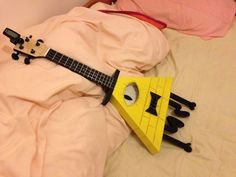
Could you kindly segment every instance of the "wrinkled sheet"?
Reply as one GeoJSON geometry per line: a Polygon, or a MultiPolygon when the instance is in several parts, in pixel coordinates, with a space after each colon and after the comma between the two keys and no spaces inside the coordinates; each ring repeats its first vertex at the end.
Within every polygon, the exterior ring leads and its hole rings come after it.
{"type": "MultiPolygon", "coordinates": [[[[11,60],[11,55],[13,46],[6,37],[0,35],[0,177],[99,177],[103,176],[103,172],[107,156],[113,153],[122,142],[129,136],[130,130],[113,106],[109,102],[105,107],[101,105],[103,91],[99,86],[64,68],[42,58],[32,60],[30,65],[25,65],[22,55],[18,61],[11,60]]],[[[105,14],[92,9],[88,9],[81,7],[76,7],[66,14],[50,18],[43,23],[20,32],[25,35],[33,35],[34,39],[42,38],[46,45],[66,55],[109,75],[113,73],[116,68],[121,70],[121,74],[128,75],[143,76],[142,72],[150,69],[158,63],[166,56],[169,49],[167,41],[163,34],[157,29],[151,25],[131,17],[105,14]]]]}
{"type": "MultiPolygon", "coordinates": [[[[174,76],[173,92],[197,103],[197,107],[194,111],[190,111],[190,117],[186,119],[179,119],[185,123],[185,127],[181,128],[177,133],[170,135],[186,143],[191,142],[193,151],[191,153],[187,153],[181,149],[164,141],[160,153],[153,156],[142,146],[134,135],[130,136],[124,144],[109,158],[105,172],[105,177],[207,177],[236,177],[236,108],[235,104],[236,96],[236,20],[234,20],[234,25],[224,38],[218,38],[207,41],[202,40],[197,37],[181,34],[173,30],[167,29],[164,32],[170,44],[171,51],[164,61],[154,69],[147,73],[147,75],[154,75],[161,76],[170,75],[174,76]]],[[[184,110],[189,111],[184,106],[184,110]]]]}

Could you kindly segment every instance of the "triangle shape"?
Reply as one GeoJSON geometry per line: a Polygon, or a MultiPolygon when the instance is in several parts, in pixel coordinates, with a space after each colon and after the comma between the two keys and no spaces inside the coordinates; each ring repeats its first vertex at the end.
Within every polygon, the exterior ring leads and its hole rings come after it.
{"type": "Polygon", "coordinates": [[[166,77],[128,77],[120,76],[118,79],[112,94],[111,102],[117,109],[123,118],[130,127],[144,144],[151,153],[153,154],[160,151],[161,144],[163,135],[166,117],[171,89],[172,82],[172,78],[166,77]],[[133,91],[136,91],[138,93],[127,95],[127,89],[133,85],[133,91]],[[131,100],[133,96],[136,100],[132,100],[132,104],[129,104],[126,99],[131,100]]]}

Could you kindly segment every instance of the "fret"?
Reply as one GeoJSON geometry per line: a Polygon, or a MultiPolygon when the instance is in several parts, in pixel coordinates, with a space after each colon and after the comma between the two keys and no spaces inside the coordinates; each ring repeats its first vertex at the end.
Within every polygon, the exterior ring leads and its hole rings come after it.
{"type": "Polygon", "coordinates": [[[82,74],[84,74],[84,71],[86,66],[84,65],[82,65],[80,72],[82,74]]]}
{"type": "Polygon", "coordinates": [[[70,57],[66,57],[62,59],[65,61],[63,65],[66,66],[67,66],[67,62],[69,58],[70,57]]]}
{"type": "Polygon", "coordinates": [[[111,88],[114,81],[114,79],[115,78],[111,77],[108,79],[110,80],[109,83],[109,87],[111,88]]]}
{"type": "Polygon", "coordinates": [[[91,77],[95,79],[96,75],[95,76],[96,70],[93,69],[92,76],[91,77]]]}
{"type": "Polygon", "coordinates": [[[52,56],[53,58],[54,53],[50,51],[49,51],[47,55],[51,58],[52,56]]]}
{"type": "Polygon", "coordinates": [[[72,70],[73,69],[72,66],[74,62],[74,60],[72,59],[71,58],[69,59],[73,61],[70,63],[72,64],[68,67],[72,70]]]}
{"type": "Polygon", "coordinates": [[[54,50],[50,49],[46,56],[46,58],[51,59],[49,60],[53,61],[54,57],[56,54],[56,52],[54,50]]]}
{"type": "Polygon", "coordinates": [[[96,81],[99,82],[100,80],[101,75],[98,71],[97,74],[97,76],[96,81]]]}
{"type": "Polygon", "coordinates": [[[82,70],[84,66],[85,65],[81,64],[82,65],[79,70],[79,72],[80,74],[82,70]]]}
{"type": "Polygon", "coordinates": [[[93,69],[91,73],[91,77],[94,78],[96,77],[95,72],[97,71],[93,69]]]}
{"type": "Polygon", "coordinates": [[[72,69],[71,67],[74,62],[74,60],[70,58],[68,60],[70,61],[70,65],[69,68],[72,69]]]}
{"type": "Polygon", "coordinates": [[[79,63],[78,67],[79,69],[75,70],[78,72],[76,73],[81,73],[81,68],[82,70],[83,64],[81,63],[79,63]]]}
{"type": "Polygon", "coordinates": [[[88,68],[85,64],[82,70],[83,74],[86,75],[87,75],[86,72],[88,68]]]}
{"type": "Polygon", "coordinates": [[[56,56],[56,52],[55,52],[52,58],[53,61],[55,56],[56,56]]]}
{"type": "Polygon", "coordinates": [[[112,77],[107,77],[107,83],[105,84],[110,85],[110,78],[112,77]]]}
{"type": "Polygon", "coordinates": [[[85,73],[86,73],[87,76],[91,79],[93,79],[90,75],[92,69],[88,68],[85,73]]]}
{"type": "Polygon", "coordinates": [[[91,79],[92,77],[95,81],[96,79],[96,77],[95,72],[97,71],[93,69],[90,73],[91,79]]]}
{"type": "Polygon", "coordinates": [[[104,80],[103,81],[104,85],[107,85],[107,82],[109,78],[104,75],[104,80]]]}
{"type": "Polygon", "coordinates": [[[54,60],[55,60],[59,63],[60,63],[60,59],[64,56],[63,55],[59,53],[56,53],[55,57],[54,55],[54,60]]]}
{"type": "Polygon", "coordinates": [[[95,75],[96,79],[98,79],[99,73],[98,71],[95,71],[95,75]]]}
{"type": "Polygon", "coordinates": [[[48,53],[50,55],[51,55],[52,58],[55,54],[56,56],[56,51],[51,49],[50,49],[48,53]]]}
{"type": "Polygon", "coordinates": [[[104,84],[105,76],[104,74],[101,74],[102,78],[101,76],[101,80],[100,80],[102,85],[106,85],[104,84]]]}
{"type": "Polygon", "coordinates": [[[59,61],[58,61],[60,64],[62,57],[63,59],[63,55],[61,53],[58,58],[59,58],[59,61]]]}
{"type": "Polygon", "coordinates": [[[95,81],[98,75],[97,73],[99,73],[97,71],[93,69],[92,76],[93,79],[94,77],[95,81]]]}
{"type": "Polygon", "coordinates": [[[86,72],[86,73],[88,76],[89,77],[92,79],[94,79],[92,76],[93,69],[89,68],[86,72]]]}
{"type": "Polygon", "coordinates": [[[86,74],[87,66],[83,64],[80,63],[80,64],[79,68],[78,73],[84,76],[86,76],[86,74]]]}
{"type": "Polygon", "coordinates": [[[76,66],[74,70],[75,71],[77,71],[77,67],[78,67],[80,63],[77,62],[76,66]]]}
{"type": "Polygon", "coordinates": [[[112,77],[109,77],[108,80],[107,84],[109,88],[112,88],[113,86],[113,81],[112,77]],[[112,78],[112,83],[111,81],[112,78]]]}
{"type": "Polygon", "coordinates": [[[103,74],[100,74],[98,80],[99,83],[102,84],[103,74]]]}
{"type": "Polygon", "coordinates": [[[72,62],[72,58],[71,60],[68,56],[66,62],[64,66],[65,66],[70,69],[71,64],[72,62]]]}
{"type": "Polygon", "coordinates": [[[96,78],[92,77],[91,73],[93,72],[93,69],[87,66],[83,66],[82,73],[83,74],[89,79],[95,82],[96,80],[96,78]]]}
{"type": "Polygon", "coordinates": [[[64,56],[60,59],[60,63],[59,64],[63,66],[65,66],[68,59],[69,58],[63,55],[64,56]]]}
{"type": "Polygon", "coordinates": [[[90,74],[92,70],[93,69],[89,69],[88,72],[88,78],[89,76],[92,80],[93,79],[90,75],[90,74]]]}

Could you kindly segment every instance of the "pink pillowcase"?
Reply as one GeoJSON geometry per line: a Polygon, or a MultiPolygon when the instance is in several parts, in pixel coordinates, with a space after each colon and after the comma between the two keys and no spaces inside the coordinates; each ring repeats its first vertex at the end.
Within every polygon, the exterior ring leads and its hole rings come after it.
{"type": "Polygon", "coordinates": [[[139,12],[150,16],[167,24],[168,28],[172,28],[184,33],[195,35],[199,36],[205,39],[209,39],[215,37],[223,37],[231,26],[236,12],[236,2],[233,0],[117,0],[117,6],[119,10],[126,10],[139,12]]]}

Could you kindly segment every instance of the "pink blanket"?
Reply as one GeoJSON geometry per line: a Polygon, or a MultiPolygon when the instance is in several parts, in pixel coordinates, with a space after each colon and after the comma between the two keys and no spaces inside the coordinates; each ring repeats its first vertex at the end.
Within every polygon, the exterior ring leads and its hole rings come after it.
{"type": "MultiPolygon", "coordinates": [[[[18,62],[11,59],[12,45],[6,37],[0,36],[0,177],[102,177],[106,159],[127,137],[131,132],[114,107],[109,102],[105,107],[100,104],[103,97],[103,92],[101,88],[78,75],[64,68],[42,58],[33,60],[30,65],[25,65],[21,56],[18,62]]],[[[166,55],[169,49],[167,41],[160,31],[151,25],[131,17],[105,14],[92,9],[88,9],[81,7],[76,7],[66,14],[54,17],[41,24],[20,32],[26,35],[32,34],[35,39],[39,38],[43,39],[46,45],[66,55],[109,75],[113,73],[116,68],[120,69],[122,74],[142,76],[142,72],[150,69],[162,60],[166,55]]]]}

